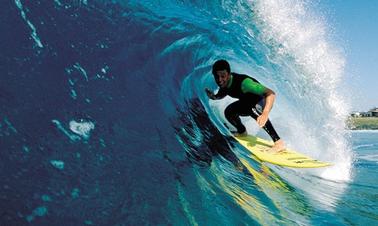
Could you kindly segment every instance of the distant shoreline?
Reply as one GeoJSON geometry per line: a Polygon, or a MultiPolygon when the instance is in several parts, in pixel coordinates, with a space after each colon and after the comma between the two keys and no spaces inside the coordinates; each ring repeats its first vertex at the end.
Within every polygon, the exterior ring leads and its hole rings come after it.
{"type": "Polygon", "coordinates": [[[378,130],[378,117],[351,117],[348,119],[347,126],[348,124],[348,129],[355,130],[378,130]]]}

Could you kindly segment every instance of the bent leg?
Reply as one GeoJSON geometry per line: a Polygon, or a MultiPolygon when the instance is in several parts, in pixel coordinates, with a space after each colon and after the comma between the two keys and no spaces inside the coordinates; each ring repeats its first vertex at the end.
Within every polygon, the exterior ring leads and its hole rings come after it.
{"type": "Polygon", "coordinates": [[[227,106],[224,113],[226,118],[231,124],[237,128],[237,132],[241,134],[247,131],[245,127],[242,123],[240,117],[241,116],[247,116],[249,115],[247,111],[246,113],[245,107],[240,101],[236,101],[227,106]]]}

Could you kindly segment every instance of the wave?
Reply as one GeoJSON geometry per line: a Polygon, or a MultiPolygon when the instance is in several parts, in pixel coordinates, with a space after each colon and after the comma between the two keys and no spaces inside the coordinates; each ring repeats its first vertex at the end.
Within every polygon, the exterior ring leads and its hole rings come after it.
{"type": "MultiPolygon", "coordinates": [[[[0,135],[8,139],[1,145],[8,151],[3,154],[9,161],[4,163],[5,173],[16,176],[18,181],[4,180],[8,187],[26,187],[24,193],[44,198],[31,200],[28,208],[10,217],[20,217],[34,223],[44,216],[69,216],[70,224],[122,222],[133,224],[159,224],[185,222],[192,225],[215,224],[220,218],[224,224],[291,224],[295,218],[301,224],[310,224],[311,202],[333,211],[345,188],[345,183],[352,179],[351,171],[353,159],[344,120],[349,110],[347,102],[339,92],[339,84],[343,77],[344,58],[328,35],[327,24],[308,2],[291,0],[261,1],[244,0],[236,1],[67,1],[57,0],[45,3],[16,0],[3,7],[11,9],[3,14],[5,27],[11,32],[3,36],[9,41],[2,45],[1,59],[6,65],[6,73],[2,73],[0,104],[4,106],[1,111],[0,135]],[[276,92],[278,97],[271,115],[272,122],[289,147],[314,157],[335,164],[327,169],[297,171],[264,164],[251,156],[229,137],[223,114],[224,107],[233,100],[209,101],[204,91],[206,87],[217,88],[211,74],[211,63],[220,58],[228,59],[234,72],[249,74],[276,92]],[[27,163],[24,173],[19,173],[15,166],[27,163]],[[42,178],[39,183],[30,183],[33,177],[42,178]],[[83,209],[82,213],[72,212],[72,207],[83,209]],[[17,158],[11,157],[20,150],[24,150],[17,158]],[[52,161],[64,167],[51,167],[52,161]],[[64,208],[55,208],[55,201],[64,208]],[[168,211],[161,210],[161,202],[168,211]],[[304,182],[295,182],[299,176],[304,182]],[[39,216],[36,210],[45,210],[39,216]],[[318,201],[319,193],[325,194],[318,201]],[[82,200],[90,200],[88,205],[82,200]]],[[[267,137],[251,119],[244,118],[249,133],[267,137]]],[[[16,210],[24,201],[18,198],[14,203],[16,210]]]]}

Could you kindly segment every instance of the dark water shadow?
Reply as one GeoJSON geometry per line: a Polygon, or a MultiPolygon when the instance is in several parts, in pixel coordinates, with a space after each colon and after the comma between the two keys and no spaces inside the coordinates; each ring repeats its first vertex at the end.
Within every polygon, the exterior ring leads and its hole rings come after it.
{"type": "Polygon", "coordinates": [[[173,126],[180,141],[185,147],[187,157],[189,161],[203,167],[210,166],[214,156],[219,155],[230,162],[236,167],[241,167],[242,164],[236,155],[231,150],[235,145],[235,141],[233,138],[224,136],[215,126],[211,121],[205,109],[198,98],[194,98],[185,102],[184,107],[177,110],[177,117],[173,122],[173,126]]]}

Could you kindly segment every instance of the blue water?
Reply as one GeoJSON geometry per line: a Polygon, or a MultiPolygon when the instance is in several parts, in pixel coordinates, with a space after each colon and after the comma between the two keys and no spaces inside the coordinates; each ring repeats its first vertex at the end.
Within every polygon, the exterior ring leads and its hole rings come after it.
{"type": "MultiPolygon", "coordinates": [[[[348,112],[348,98],[338,94],[339,83],[343,78],[344,58],[328,31],[332,29],[316,11],[316,5],[298,1],[142,1],[31,1],[16,0],[4,2],[0,10],[1,45],[0,62],[0,225],[351,225],[378,224],[377,190],[378,132],[352,132],[345,130],[344,119],[348,112]],[[224,124],[223,108],[233,100],[209,101],[204,92],[205,87],[216,88],[210,72],[212,63],[219,58],[228,58],[234,71],[251,75],[277,92],[277,100],[270,116],[277,130],[288,146],[319,159],[332,162],[334,166],[323,169],[295,170],[261,163],[228,136],[228,131],[224,124]]],[[[243,118],[249,133],[268,138],[251,119],[243,118]]]]}

